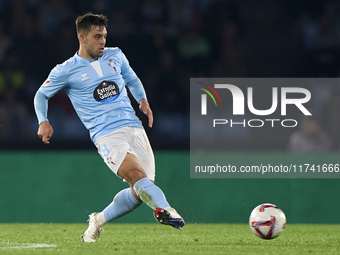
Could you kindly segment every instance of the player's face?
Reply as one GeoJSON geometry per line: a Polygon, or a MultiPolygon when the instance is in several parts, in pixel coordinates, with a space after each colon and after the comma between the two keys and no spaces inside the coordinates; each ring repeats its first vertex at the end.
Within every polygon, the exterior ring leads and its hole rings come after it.
{"type": "Polygon", "coordinates": [[[91,58],[101,57],[103,55],[104,51],[105,43],[106,45],[107,30],[104,26],[100,27],[101,26],[97,26],[92,29],[85,37],[85,42],[84,44],[86,52],[89,56],[91,58]]]}

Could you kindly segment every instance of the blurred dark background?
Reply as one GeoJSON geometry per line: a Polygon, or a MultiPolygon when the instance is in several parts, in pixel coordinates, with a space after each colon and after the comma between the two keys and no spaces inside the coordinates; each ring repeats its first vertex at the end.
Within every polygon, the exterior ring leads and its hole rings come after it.
{"type": "MultiPolygon", "coordinates": [[[[154,149],[178,150],[189,149],[189,95],[190,77],[340,77],[340,1],[274,0],[253,1],[249,0],[114,0],[81,1],[73,0],[0,0],[0,150],[29,149],[94,149],[88,133],[76,115],[65,93],[60,91],[49,102],[49,118],[55,132],[48,147],[36,135],[38,125],[33,106],[34,94],[47,77],[52,68],[75,54],[78,48],[78,43],[75,28],[75,19],[86,12],[103,13],[109,17],[107,46],[121,48],[129,60],[130,64],[142,81],[155,116],[154,128],[146,130],[154,149]]],[[[340,86],[320,86],[312,89],[311,104],[317,118],[317,135],[308,133],[301,135],[301,131],[293,128],[290,133],[281,134],[279,129],[272,129],[272,137],[280,136],[279,143],[260,144],[257,138],[262,135],[238,137],[238,150],[254,149],[271,150],[338,150],[340,142],[340,114],[340,86]],[[312,139],[311,143],[318,143],[315,147],[307,142],[306,148],[295,148],[294,143],[300,145],[299,139],[312,139]]],[[[137,111],[144,124],[147,119],[137,111]]],[[[235,149],[231,143],[227,149],[235,149]]]]}

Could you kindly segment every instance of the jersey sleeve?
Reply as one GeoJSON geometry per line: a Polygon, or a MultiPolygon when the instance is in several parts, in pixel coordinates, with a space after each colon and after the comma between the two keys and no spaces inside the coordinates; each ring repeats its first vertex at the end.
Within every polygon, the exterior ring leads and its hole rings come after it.
{"type": "Polygon", "coordinates": [[[131,67],[130,68],[129,62],[126,57],[124,53],[120,51],[121,53],[122,64],[121,69],[122,75],[125,82],[131,93],[137,102],[139,102],[142,98],[147,99],[145,91],[143,86],[140,80],[131,67]]]}
{"type": "Polygon", "coordinates": [[[48,77],[39,89],[48,99],[55,95],[58,91],[64,88],[67,83],[67,78],[66,69],[64,65],[58,65],[54,68],[53,68],[48,77]]]}
{"type": "Polygon", "coordinates": [[[124,53],[119,49],[121,61],[121,73],[125,82],[127,83],[131,81],[136,79],[137,77],[137,76],[131,67],[130,68],[129,62],[126,57],[124,53]]]}
{"type": "Polygon", "coordinates": [[[44,121],[48,120],[47,116],[48,104],[48,100],[60,90],[66,86],[67,82],[66,73],[62,65],[57,65],[51,72],[48,77],[39,89],[36,94],[34,98],[34,106],[35,110],[38,120],[39,124],[44,121]]]}
{"type": "Polygon", "coordinates": [[[139,78],[137,77],[136,79],[131,81],[127,83],[127,87],[128,87],[131,93],[137,102],[139,102],[142,98],[147,99],[145,91],[143,86],[139,78]]]}

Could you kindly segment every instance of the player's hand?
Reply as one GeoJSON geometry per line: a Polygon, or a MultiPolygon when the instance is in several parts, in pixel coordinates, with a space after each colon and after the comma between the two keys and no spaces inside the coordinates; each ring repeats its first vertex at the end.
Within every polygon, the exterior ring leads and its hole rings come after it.
{"type": "Polygon", "coordinates": [[[149,105],[148,101],[145,99],[141,99],[139,103],[139,108],[144,114],[148,116],[149,121],[148,126],[151,128],[153,124],[153,114],[149,105]]]}
{"type": "Polygon", "coordinates": [[[49,144],[50,143],[49,141],[53,133],[53,129],[51,125],[50,125],[48,121],[43,121],[45,122],[40,123],[38,131],[38,135],[42,140],[45,144],[49,144]]]}

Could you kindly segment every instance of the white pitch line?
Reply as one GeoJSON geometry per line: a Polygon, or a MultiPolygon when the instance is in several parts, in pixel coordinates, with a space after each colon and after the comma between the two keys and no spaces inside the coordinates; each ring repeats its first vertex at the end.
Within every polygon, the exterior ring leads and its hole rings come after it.
{"type": "Polygon", "coordinates": [[[12,243],[14,244],[6,243],[9,245],[17,245],[15,246],[10,246],[4,247],[0,247],[0,249],[16,249],[33,248],[46,248],[57,247],[57,245],[49,244],[39,244],[23,243],[24,244],[16,243],[12,243]]]}

